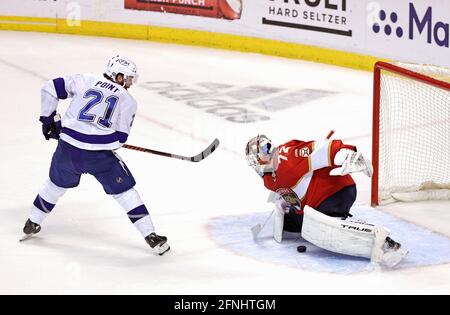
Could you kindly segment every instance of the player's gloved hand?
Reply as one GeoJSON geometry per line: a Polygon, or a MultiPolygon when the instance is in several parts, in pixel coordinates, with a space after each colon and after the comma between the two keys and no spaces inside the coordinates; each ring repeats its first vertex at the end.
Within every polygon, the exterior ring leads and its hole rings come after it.
{"type": "Polygon", "coordinates": [[[362,172],[367,176],[370,177],[373,175],[373,167],[371,161],[367,159],[365,159],[361,153],[352,150],[346,149],[341,149],[336,155],[334,161],[335,165],[339,165],[341,166],[330,171],[330,176],[343,176],[351,173],[362,172]]]}
{"type": "Polygon", "coordinates": [[[42,124],[42,130],[44,137],[48,140],[51,138],[55,139],[59,139],[59,135],[61,131],[62,126],[61,123],[61,119],[60,115],[55,112],[57,111],[55,111],[49,116],[40,116],[39,120],[42,124]]]}
{"type": "Polygon", "coordinates": [[[285,201],[282,199],[280,199],[275,202],[277,209],[284,213],[289,213],[291,209],[293,206],[289,203],[285,201]]]}
{"type": "Polygon", "coordinates": [[[301,207],[301,202],[297,195],[292,189],[288,188],[281,188],[276,191],[276,193],[278,197],[274,202],[277,208],[281,211],[285,213],[288,213],[292,211],[298,213],[302,212],[301,207]]]}
{"type": "Polygon", "coordinates": [[[302,211],[300,206],[291,204],[286,202],[286,203],[282,205],[284,206],[283,208],[285,213],[293,212],[298,213],[302,211]]]}
{"type": "Polygon", "coordinates": [[[281,211],[285,213],[288,213],[292,211],[297,213],[301,211],[301,207],[300,202],[296,200],[292,200],[288,198],[287,199],[289,200],[282,199],[284,198],[280,198],[274,202],[277,208],[281,211]]]}

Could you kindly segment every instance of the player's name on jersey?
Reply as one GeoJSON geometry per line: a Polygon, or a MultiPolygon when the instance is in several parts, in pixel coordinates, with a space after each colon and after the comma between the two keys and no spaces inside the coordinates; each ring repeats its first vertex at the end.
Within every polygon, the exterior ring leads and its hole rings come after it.
{"type": "Polygon", "coordinates": [[[106,89],[115,93],[119,91],[119,89],[116,84],[114,84],[110,82],[102,81],[98,81],[95,85],[95,87],[97,87],[101,88],[106,89]]]}

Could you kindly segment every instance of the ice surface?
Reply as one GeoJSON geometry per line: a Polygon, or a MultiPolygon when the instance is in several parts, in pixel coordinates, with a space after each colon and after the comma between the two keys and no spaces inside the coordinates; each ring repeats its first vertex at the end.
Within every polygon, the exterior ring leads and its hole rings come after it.
{"type": "MultiPolygon", "coordinates": [[[[249,229],[257,222],[264,222],[269,215],[268,213],[249,214],[220,217],[212,220],[210,224],[213,238],[223,246],[238,254],[273,263],[289,266],[303,270],[307,270],[347,274],[373,271],[373,267],[368,259],[332,253],[317,247],[302,239],[300,235],[290,234],[280,245],[272,238],[273,220],[268,222],[258,238],[254,240],[249,229]],[[296,249],[298,245],[304,245],[308,248],[306,253],[299,254],[296,249]]],[[[429,230],[367,206],[354,206],[350,212],[355,216],[351,219],[359,219],[372,224],[387,227],[392,233],[390,237],[401,243],[403,248],[410,252],[406,258],[393,269],[400,269],[450,263],[450,238],[434,233],[429,230]]]]}

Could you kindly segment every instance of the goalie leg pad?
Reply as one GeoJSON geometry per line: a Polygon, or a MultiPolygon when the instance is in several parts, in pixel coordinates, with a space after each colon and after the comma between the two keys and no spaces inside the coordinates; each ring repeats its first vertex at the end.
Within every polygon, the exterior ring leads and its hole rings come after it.
{"type": "MultiPolygon", "coordinates": [[[[304,216],[302,232],[302,238],[321,248],[337,253],[368,258],[372,258],[372,253],[374,249],[375,239],[375,226],[359,222],[354,222],[336,219],[325,215],[308,206],[304,207],[304,216]]],[[[383,253],[376,252],[380,255],[383,253]]]]}
{"type": "Polygon", "coordinates": [[[273,235],[276,242],[280,243],[282,242],[283,234],[283,230],[284,222],[285,212],[277,207],[274,212],[274,220],[273,235]]]}

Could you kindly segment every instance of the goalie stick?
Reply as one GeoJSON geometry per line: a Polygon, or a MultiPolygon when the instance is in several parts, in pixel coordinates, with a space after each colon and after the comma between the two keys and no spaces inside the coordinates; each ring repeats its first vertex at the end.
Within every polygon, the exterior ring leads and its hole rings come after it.
{"type": "Polygon", "coordinates": [[[161,156],[178,159],[191,162],[199,162],[206,158],[207,157],[216,150],[220,143],[218,139],[215,139],[207,148],[198,154],[194,156],[190,157],[169,153],[154,150],[140,147],[126,144],[122,146],[124,147],[122,148],[144,152],[161,156]]]}
{"type": "Polygon", "coordinates": [[[251,230],[253,237],[254,240],[256,240],[260,232],[261,232],[268,222],[270,218],[271,218],[275,211],[275,208],[270,214],[263,224],[261,224],[259,223],[252,227],[251,230]]]}

